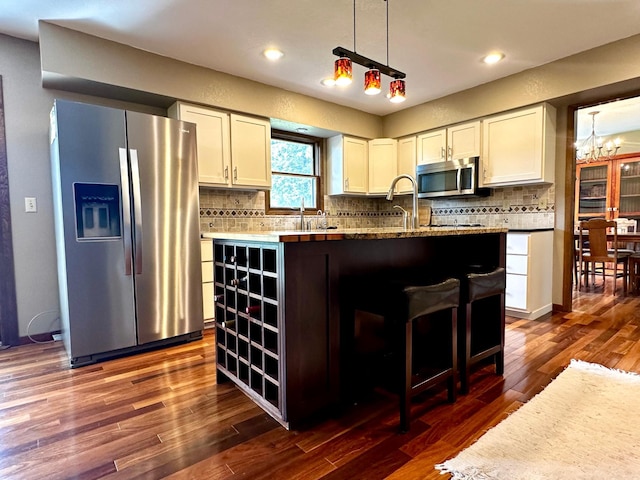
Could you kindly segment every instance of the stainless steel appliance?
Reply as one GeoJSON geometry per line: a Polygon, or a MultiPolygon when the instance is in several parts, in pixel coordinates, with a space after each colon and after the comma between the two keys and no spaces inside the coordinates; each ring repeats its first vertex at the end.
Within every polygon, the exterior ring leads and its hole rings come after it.
{"type": "Polygon", "coordinates": [[[426,164],[419,164],[416,168],[416,178],[419,198],[431,198],[461,196],[467,195],[478,196],[488,196],[491,189],[478,187],[478,169],[479,157],[470,157],[468,158],[458,159],[426,164]]]}
{"type": "Polygon", "coordinates": [[[88,364],[104,358],[179,341],[201,338],[203,326],[199,231],[199,209],[195,125],[185,122],[128,111],[60,100],[56,100],[52,110],[50,132],[56,240],[63,340],[73,367],[88,364]]]}

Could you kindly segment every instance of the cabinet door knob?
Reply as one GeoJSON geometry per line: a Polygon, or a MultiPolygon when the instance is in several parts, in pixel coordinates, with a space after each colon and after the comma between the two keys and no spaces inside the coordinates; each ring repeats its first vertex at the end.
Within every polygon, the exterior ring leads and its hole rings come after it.
{"type": "Polygon", "coordinates": [[[441,159],[444,160],[445,160],[445,147],[441,147],[441,159]]]}
{"type": "Polygon", "coordinates": [[[448,158],[449,160],[453,160],[452,146],[448,146],[447,149],[448,154],[448,158]]]}
{"type": "Polygon", "coordinates": [[[234,167],[233,172],[233,180],[236,181],[237,181],[237,167],[234,167]]]}
{"type": "Polygon", "coordinates": [[[349,188],[349,180],[347,177],[345,180],[345,190],[348,190],[349,188]]]}
{"type": "Polygon", "coordinates": [[[227,166],[225,166],[224,171],[224,176],[225,180],[228,180],[229,176],[229,167],[227,166]]]}

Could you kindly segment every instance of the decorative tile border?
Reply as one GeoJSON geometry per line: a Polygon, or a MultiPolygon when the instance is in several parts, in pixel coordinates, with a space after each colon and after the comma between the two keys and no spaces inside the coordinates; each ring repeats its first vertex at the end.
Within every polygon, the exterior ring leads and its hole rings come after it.
{"type": "MultiPolygon", "coordinates": [[[[511,228],[553,228],[555,215],[555,189],[552,184],[495,189],[490,197],[470,198],[455,198],[419,201],[421,220],[426,220],[426,208],[431,206],[431,224],[456,223],[477,223],[488,226],[507,226],[511,228]]],[[[200,189],[200,222],[202,231],[254,231],[299,229],[299,217],[295,215],[265,215],[265,192],[250,192],[200,189]]],[[[325,196],[324,202],[329,224],[345,228],[402,226],[402,212],[392,207],[397,204],[406,210],[412,209],[411,196],[397,196],[392,203],[381,197],[337,197],[325,196]]],[[[305,219],[312,227],[318,220],[317,215],[305,214],[305,219]]]]}

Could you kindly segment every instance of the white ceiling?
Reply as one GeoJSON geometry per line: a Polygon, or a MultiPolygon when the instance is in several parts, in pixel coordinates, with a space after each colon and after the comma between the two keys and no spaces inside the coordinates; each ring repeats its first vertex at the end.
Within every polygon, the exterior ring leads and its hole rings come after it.
{"type": "MultiPolygon", "coordinates": [[[[361,84],[365,69],[354,64],[354,83],[348,87],[323,87],[319,81],[332,74],[335,57],[331,52],[338,45],[354,51],[354,0],[4,0],[0,9],[0,33],[37,41],[39,19],[192,63],[379,115],[387,114],[534,67],[579,52],[640,33],[640,0],[388,0],[356,0],[356,52],[386,64],[386,9],[388,4],[389,36],[389,65],[407,74],[407,102],[392,105],[383,94],[373,97],[364,95],[361,84]],[[503,51],[507,57],[492,68],[480,62],[483,55],[494,50],[503,51]],[[269,62],[260,54],[266,47],[279,47],[286,55],[277,63],[269,62]]],[[[386,92],[389,79],[383,76],[383,88],[386,92]]]]}

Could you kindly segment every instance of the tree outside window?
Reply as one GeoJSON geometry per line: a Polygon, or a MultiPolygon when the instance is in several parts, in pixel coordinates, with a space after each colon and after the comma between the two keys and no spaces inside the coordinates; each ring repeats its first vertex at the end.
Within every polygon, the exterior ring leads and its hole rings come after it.
{"type": "Polygon", "coordinates": [[[316,138],[273,132],[271,142],[271,157],[272,185],[268,197],[268,209],[270,213],[286,213],[299,210],[303,201],[305,209],[313,211],[323,210],[320,183],[319,154],[319,142],[316,138]]]}

